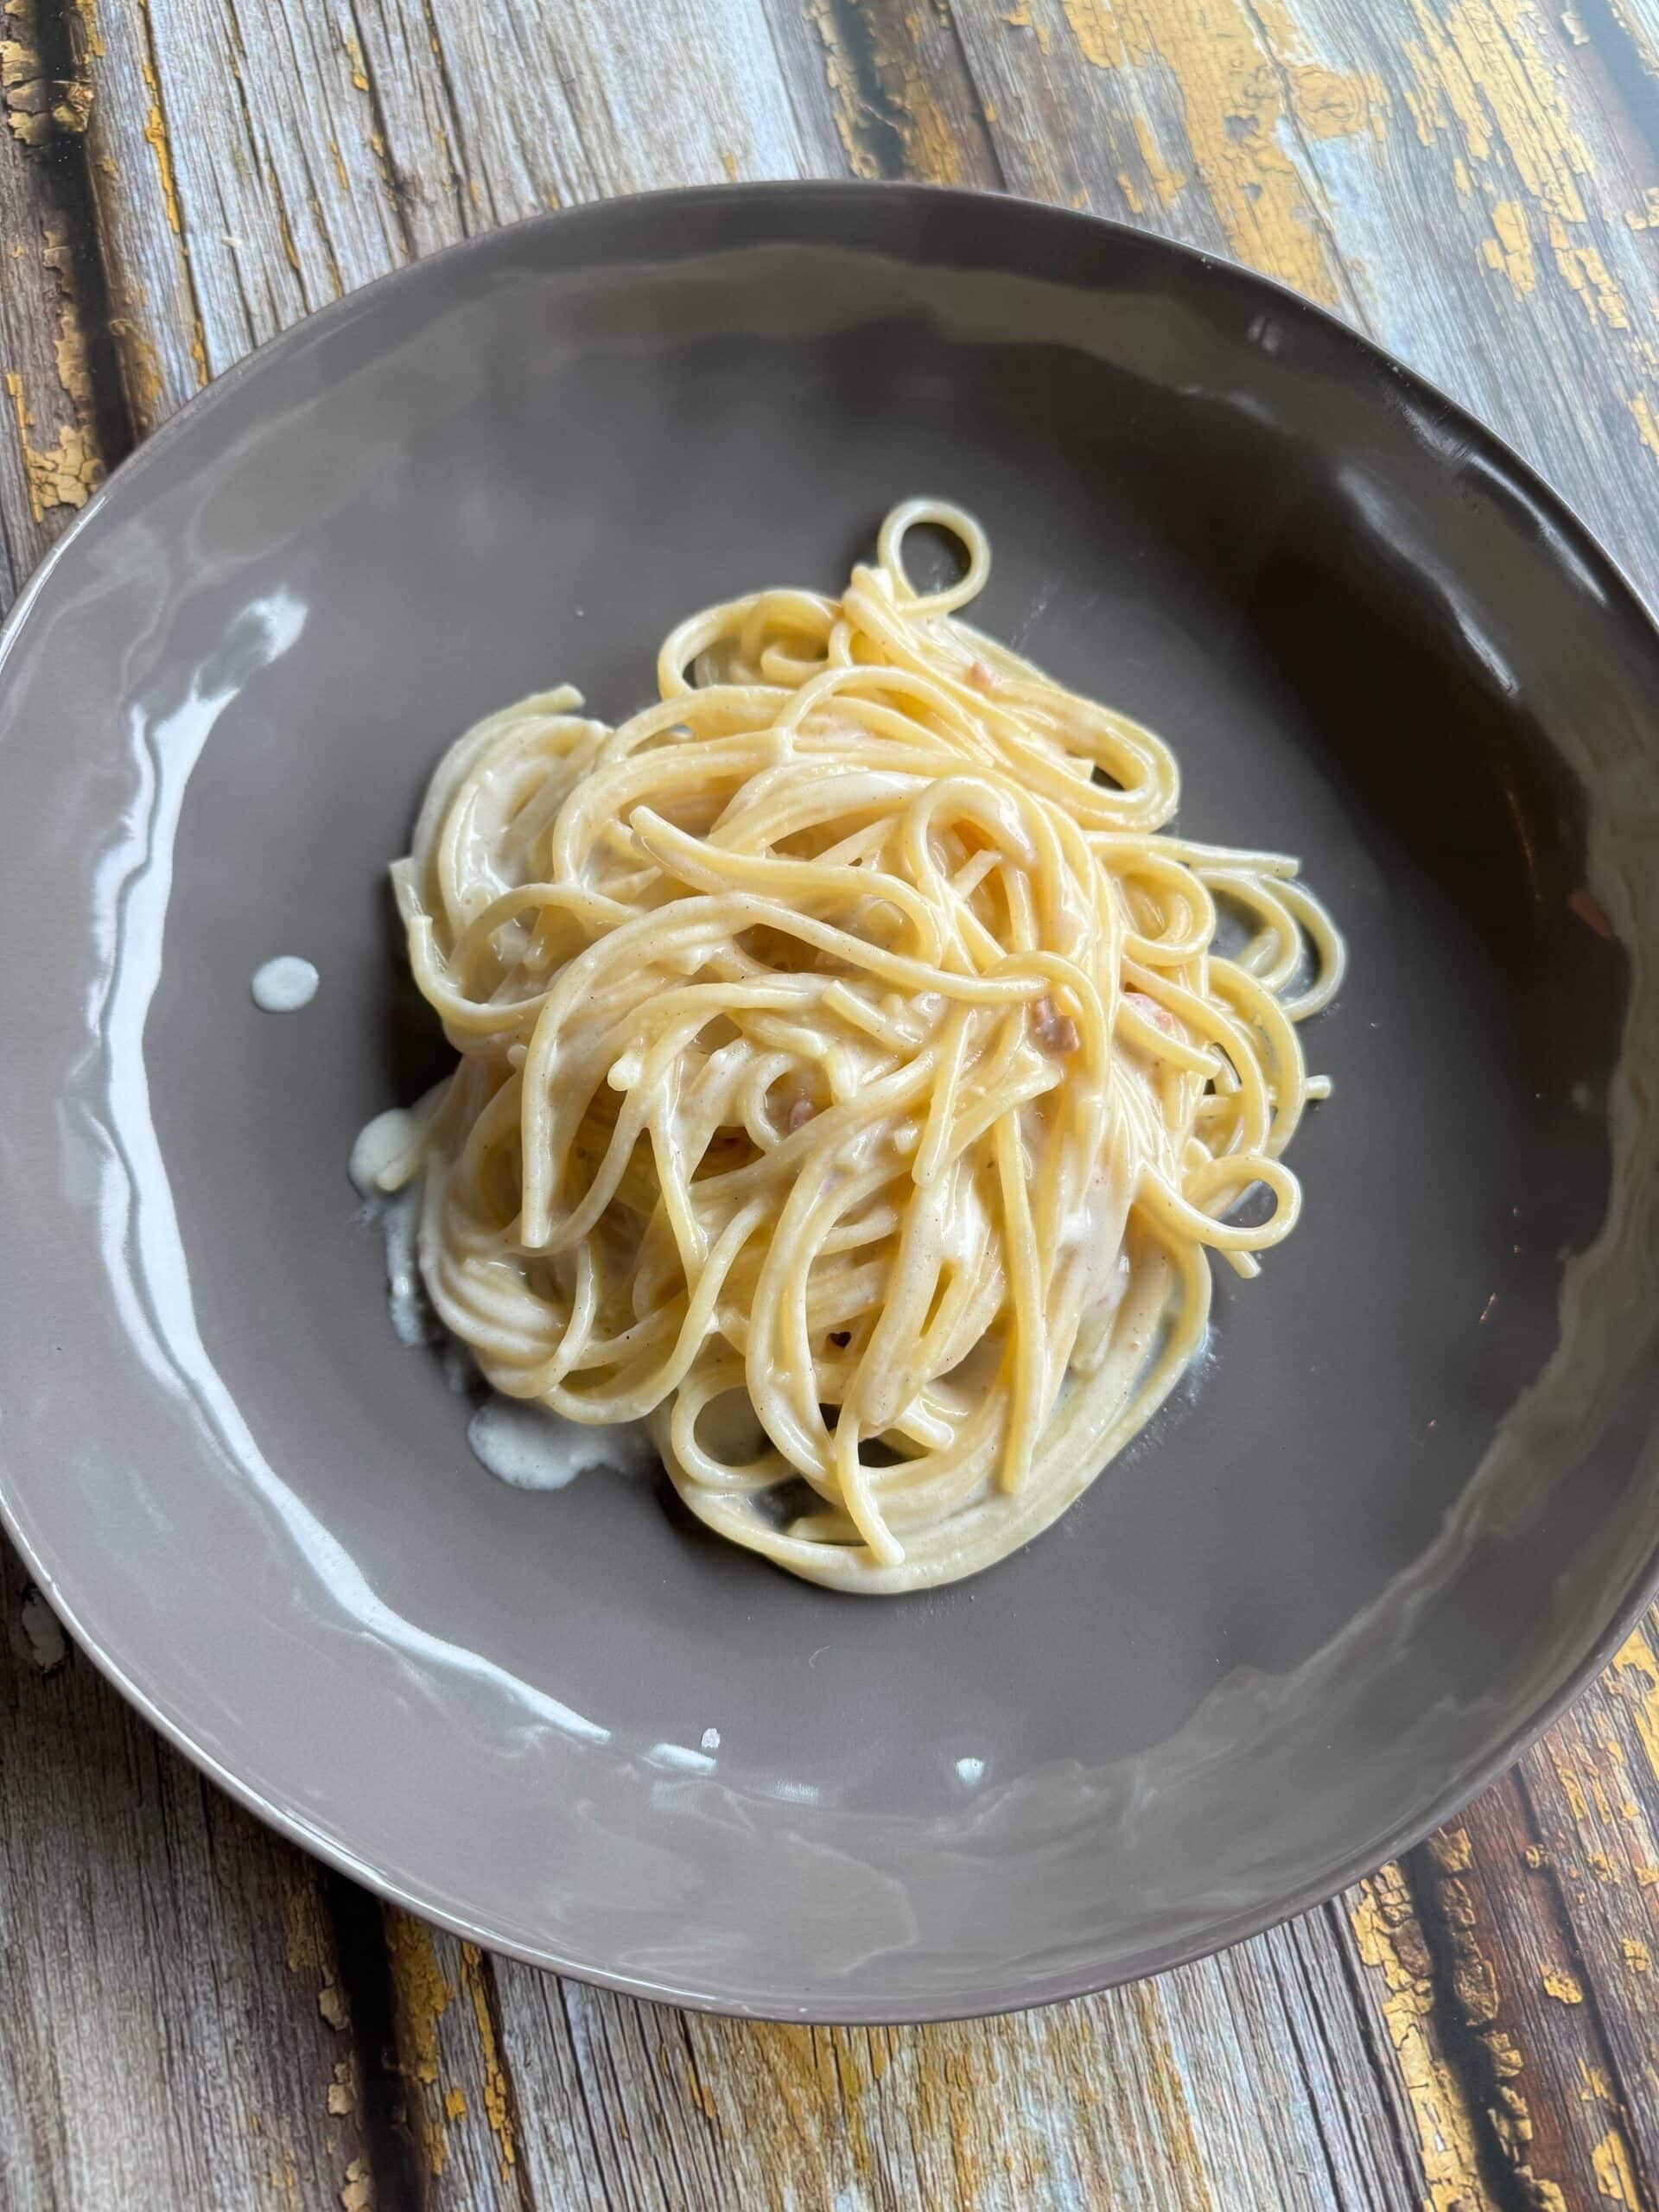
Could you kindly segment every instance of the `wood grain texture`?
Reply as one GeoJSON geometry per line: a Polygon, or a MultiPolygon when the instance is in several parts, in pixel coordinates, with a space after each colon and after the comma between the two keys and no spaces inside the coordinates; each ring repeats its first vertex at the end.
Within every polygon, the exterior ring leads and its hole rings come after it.
{"type": "Polygon", "coordinates": [[[308,2207],[330,2200],[368,2154],[359,2126],[356,2056],[321,1871],[210,1787],[142,1722],[71,1647],[7,1547],[0,1542],[0,1985],[6,1992],[6,2028],[0,2038],[0,2202],[10,2212],[79,2212],[79,2208],[308,2207]]]}
{"type": "Polygon", "coordinates": [[[591,1990],[492,1958],[398,1914],[391,1922],[398,2050],[430,2206],[680,2208],[754,2203],[806,2212],[826,2202],[892,2212],[925,2202],[1001,2209],[1123,2203],[1170,2212],[1249,2206],[1408,2212],[1427,2186],[1363,1993],[1348,1977],[1322,1915],[1155,1982],[1019,2018],[922,2029],[828,2029],[709,2019],[591,1990]]]}
{"type": "MultiPolygon", "coordinates": [[[[1325,1910],[1158,1982],[1017,2019],[918,2031],[815,2031],[699,2019],[538,1976],[379,1908],[255,1827],[154,1739],[55,1634],[9,1564],[0,1692],[0,1943],[16,2028],[0,2042],[0,2202],[24,2207],[470,2207],[899,2206],[1358,2207],[1484,2212],[1659,2203],[1659,1637],[1634,1637],[1580,1708],[1459,1823],[1325,1910]]],[[[1365,327],[1495,424],[1567,493],[1650,595],[1659,593],[1659,25],[1647,0],[0,0],[0,541],[13,590],[105,467],[256,342],[386,269],[504,220],[595,195],[732,176],[857,174],[1004,188],[1123,219],[1249,262],[1365,327]]]]}
{"type": "Polygon", "coordinates": [[[88,213],[82,132],[86,83],[74,71],[69,48],[30,0],[11,0],[0,19],[9,35],[0,41],[0,607],[79,507],[127,442],[99,400],[97,376],[107,343],[95,261],[80,251],[88,213]]]}
{"type": "Polygon", "coordinates": [[[1659,588],[1659,81],[1635,0],[1609,18],[1596,0],[1574,11],[1521,0],[1025,0],[999,7],[964,0],[955,16],[1001,171],[1012,190],[1084,207],[1232,256],[1338,311],[1478,412],[1568,493],[1621,562],[1659,588]]]}

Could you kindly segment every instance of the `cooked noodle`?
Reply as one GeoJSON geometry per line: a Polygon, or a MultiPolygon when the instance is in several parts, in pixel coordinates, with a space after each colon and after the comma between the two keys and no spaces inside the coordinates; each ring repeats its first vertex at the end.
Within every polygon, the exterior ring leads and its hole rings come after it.
{"type": "Polygon", "coordinates": [[[657,663],[660,700],[615,729],[584,717],[569,688],[527,698],[461,737],[436,770],[396,884],[415,976],[461,1058],[391,1177],[424,1172],[418,1257],[434,1306],[498,1389],[592,1424],[647,1417],[675,1488],[702,1522],[805,1578],[852,1592],[915,1590],[979,1571],[1045,1529],[1150,1417],[1202,1343],[1213,1249],[1243,1276],[1295,1224],[1300,1191],[1281,1159],[1311,1094],[1294,1025],[1329,1001],[1342,973],[1341,940],[1285,856],[1202,846],[1166,833],[1179,791],[1170,749],[1125,716],[1074,695],[955,617],[989,572],[986,535],[959,509],[917,499],[895,509],[840,600],[774,588],[698,613],[669,635],[657,663]],[[918,523],[950,532],[968,555],[959,582],[923,592],[905,570],[902,542],[918,523]],[[1231,958],[1215,949],[1219,913],[1243,925],[1231,958]]]}

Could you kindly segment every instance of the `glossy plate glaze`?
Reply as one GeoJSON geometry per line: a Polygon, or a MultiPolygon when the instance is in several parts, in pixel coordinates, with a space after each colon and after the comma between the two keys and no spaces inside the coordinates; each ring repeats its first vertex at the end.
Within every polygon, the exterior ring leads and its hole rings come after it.
{"type": "Polygon", "coordinates": [[[1328,317],[1232,267],[1070,213],[944,193],[787,186],[671,196],[570,212],[441,256],[318,316],[224,380],[118,474],[25,595],[0,664],[0,1135],[5,1166],[0,1441],[5,1516],[54,1606],[123,1690],[220,1782],[352,1873],[485,1943],[639,1993],[736,2011],[879,2021],[1010,2007],[1154,1969],[1260,1927],[1376,1864],[1495,1770],[1582,1681],[1653,1580],[1659,1540],[1655,950],[1659,949],[1659,639],[1586,532],[1491,435],[1328,317]],[[1213,1357],[1174,1406],[1050,1535],[981,1578],[920,1599],[864,1602],[814,1590],[704,1537],[652,1479],[593,1476],[546,1496],[494,1482],[467,1451],[467,1402],[387,1325],[382,1251],[345,1174],[354,1132],[442,1069],[442,1050],[405,980],[384,878],[442,747],[480,712],[565,677],[613,718],[646,698],[656,641],[690,607],[772,581],[835,589],[891,502],[916,491],[965,502],[989,525],[997,565],[978,620],[1070,682],[1151,721],[1179,751],[1192,833],[1294,850],[1351,937],[1351,982],[1306,1041],[1336,1090],[1297,1139],[1305,1218],[1253,1286],[1221,1277],[1213,1357]],[[308,1003],[261,1013],[249,978],[282,956],[319,971],[308,1003]]]}

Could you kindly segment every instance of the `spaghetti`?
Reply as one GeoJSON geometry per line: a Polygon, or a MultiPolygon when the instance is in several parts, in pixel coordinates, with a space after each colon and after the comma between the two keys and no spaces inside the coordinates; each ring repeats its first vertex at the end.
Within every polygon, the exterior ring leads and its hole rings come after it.
{"type": "Polygon", "coordinates": [[[415,976],[461,1057],[383,1183],[423,1174],[418,1261],[435,1307],[499,1391],[595,1425],[646,1418],[680,1497],[711,1529],[815,1582],[887,1593],[948,1582],[991,1564],[1050,1525],[1161,1403],[1204,1338],[1213,1250],[1243,1276],[1295,1224],[1300,1192],[1281,1157],[1312,1096],[1294,1025],[1328,1001],[1342,974],[1342,942],[1287,857],[1203,846],[1166,833],[1179,788],[1170,749],[1122,715],[1076,696],[956,618],[988,575],[987,537],[960,509],[915,499],[895,509],[840,599],[772,588],[684,621],[660,649],[658,702],[614,729],[584,716],[572,689],[533,696],[469,731],[439,765],[395,881],[415,976]],[[904,539],[920,523],[949,531],[968,556],[959,582],[926,592],[906,571],[904,539]]]}

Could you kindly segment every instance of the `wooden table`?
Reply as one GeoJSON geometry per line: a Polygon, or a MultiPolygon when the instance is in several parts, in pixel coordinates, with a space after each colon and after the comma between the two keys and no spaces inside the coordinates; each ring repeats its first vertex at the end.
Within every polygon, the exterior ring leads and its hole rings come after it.
{"type": "MultiPolygon", "coordinates": [[[[1218,1959],[1103,1997],[999,2021],[899,2032],[738,2024],[649,2008],[489,1958],[378,1904],[258,1827],[137,1722],[78,1656],[8,1558],[0,1696],[0,2200],[7,2208],[404,2208],[1018,2206],[1659,2209],[1659,1643],[1636,1634],[1573,1716],[1451,1828],[1337,1902],[1218,1959]]],[[[1659,598],[1659,10],[1647,0],[4,0],[0,49],[0,604],[111,467],[212,376],[316,305],[416,255],[517,216],[601,194],[721,177],[857,174],[988,186],[1087,207],[1237,257],[1345,315],[1484,416],[1556,480],[1650,597],[1659,598]]]]}

